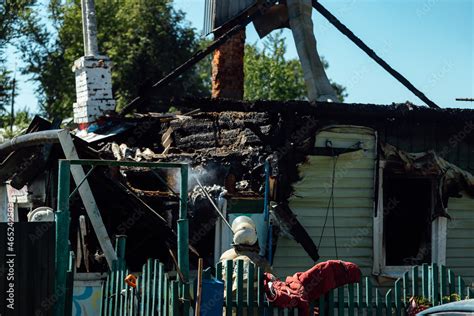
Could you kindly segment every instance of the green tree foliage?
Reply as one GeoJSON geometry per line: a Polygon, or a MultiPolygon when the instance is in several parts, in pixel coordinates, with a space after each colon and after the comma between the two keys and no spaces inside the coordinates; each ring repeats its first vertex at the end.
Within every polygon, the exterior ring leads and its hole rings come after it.
{"type": "Polygon", "coordinates": [[[7,69],[6,62],[6,49],[10,43],[22,33],[20,31],[23,25],[25,15],[30,11],[33,4],[33,0],[4,0],[0,2],[0,112],[5,111],[6,106],[10,103],[12,84],[12,80],[11,71],[7,69]]]}
{"type": "MultiPolygon", "coordinates": [[[[198,46],[194,30],[184,21],[184,13],[172,9],[172,0],[95,0],[98,25],[98,41],[100,51],[110,57],[114,65],[112,72],[114,94],[120,108],[136,96],[148,94],[151,85],[170,71],[188,59],[198,46]]],[[[74,75],[71,70],[74,61],[84,54],[83,47],[80,1],[74,0],[63,3],[59,0],[50,0],[48,11],[54,29],[41,20],[39,14],[33,14],[28,17],[24,30],[25,36],[19,47],[27,64],[24,72],[31,75],[39,84],[38,94],[42,111],[49,117],[64,117],[72,114],[72,104],[75,100],[75,90],[74,75]]],[[[201,95],[206,93],[201,79],[197,71],[190,71],[159,92],[161,97],[180,96],[186,94],[201,95]]]]}
{"type": "MultiPolygon", "coordinates": [[[[246,45],[244,62],[245,84],[244,98],[248,100],[302,100],[306,99],[307,94],[301,65],[298,59],[291,59],[287,60],[285,57],[286,49],[285,41],[280,32],[268,35],[264,43],[264,48],[260,49],[255,45],[246,45]]],[[[336,83],[332,82],[332,86],[336,91],[338,98],[342,102],[347,95],[346,88],[336,83]]],[[[323,59],[323,64],[326,69],[329,66],[327,62],[323,59]]]]}
{"type": "Polygon", "coordinates": [[[0,139],[9,139],[23,133],[29,125],[33,117],[29,111],[25,108],[20,110],[15,113],[13,128],[11,131],[11,114],[7,113],[0,115],[0,139]]]}

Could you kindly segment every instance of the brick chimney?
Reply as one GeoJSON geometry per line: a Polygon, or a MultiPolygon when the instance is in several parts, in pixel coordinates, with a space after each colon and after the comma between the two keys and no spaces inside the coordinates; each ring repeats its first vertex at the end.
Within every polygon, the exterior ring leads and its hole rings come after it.
{"type": "Polygon", "coordinates": [[[97,30],[94,0],[81,0],[82,17],[84,44],[84,56],[74,62],[73,71],[75,72],[76,92],[77,101],[73,105],[74,122],[79,124],[79,129],[85,129],[90,124],[96,121],[108,111],[114,111],[115,107],[115,101],[112,94],[111,61],[106,55],[99,55],[97,41],[97,30]]]}
{"type": "MultiPolygon", "coordinates": [[[[243,30],[235,35],[222,45],[214,52],[212,62],[212,98],[218,98],[243,99],[244,89],[244,73],[243,69],[245,37],[245,30],[243,30]]],[[[216,38],[220,35],[216,34],[216,38]]]]}

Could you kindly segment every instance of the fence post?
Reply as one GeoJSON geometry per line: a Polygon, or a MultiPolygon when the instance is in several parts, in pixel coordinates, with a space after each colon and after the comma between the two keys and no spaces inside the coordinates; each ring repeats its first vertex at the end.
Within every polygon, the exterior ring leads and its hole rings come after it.
{"type": "Polygon", "coordinates": [[[429,299],[429,279],[428,281],[429,275],[429,268],[427,264],[425,262],[422,266],[422,295],[425,299],[429,299]]]}
{"type": "Polygon", "coordinates": [[[366,298],[367,312],[367,316],[371,316],[372,314],[372,284],[371,280],[367,277],[365,278],[366,288],[366,298]]]}
{"type": "Polygon", "coordinates": [[[163,287],[164,291],[163,292],[163,302],[161,302],[162,306],[163,306],[162,311],[163,311],[162,315],[164,316],[168,316],[169,314],[170,293],[170,285],[168,273],[164,275],[163,287]]]}
{"type": "Polygon", "coordinates": [[[344,294],[344,287],[339,287],[338,289],[337,287],[338,299],[338,315],[340,316],[344,316],[345,313],[344,308],[345,299],[344,294]]]}
{"type": "Polygon", "coordinates": [[[67,291],[66,287],[69,256],[69,236],[70,216],[69,211],[70,177],[70,162],[66,160],[59,160],[58,200],[57,211],[55,215],[56,227],[55,267],[55,287],[54,294],[57,299],[54,305],[54,316],[63,316],[65,313],[66,295],[67,291]]]}
{"type": "Polygon", "coordinates": [[[392,289],[388,290],[385,296],[386,311],[386,315],[389,316],[393,315],[392,314],[392,298],[391,294],[392,290],[390,290],[392,289]]]}
{"type": "Polygon", "coordinates": [[[349,316],[354,316],[354,304],[355,306],[354,297],[354,285],[352,284],[348,284],[348,297],[349,301],[348,308],[348,312],[349,316]]]}
{"type": "Polygon", "coordinates": [[[319,315],[321,315],[323,316],[327,314],[326,311],[325,301],[327,296],[326,295],[322,295],[319,299],[319,315]]]}
{"type": "Polygon", "coordinates": [[[412,296],[417,296],[419,295],[418,280],[418,266],[414,266],[412,269],[412,296]]]}
{"type": "Polygon", "coordinates": [[[258,311],[258,315],[264,315],[265,311],[264,300],[264,273],[263,269],[260,267],[258,267],[257,272],[258,273],[257,278],[258,278],[257,289],[258,311]]]}
{"type": "Polygon", "coordinates": [[[237,290],[236,294],[237,304],[237,314],[238,316],[242,315],[243,309],[243,260],[239,260],[236,262],[237,270],[237,279],[236,277],[237,286],[236,290],[237,290]]]}
{"type": "Polygon", "coordinates": [[[449,292],[449,296],[450,295],[456,292],[455,281],[455,276],[454,272],[450,269],[448,271],[449,292]]]}
{"type": "Polygon", "coordinates": [[[328,294],[328,314],[329,316],[333,316],[334,314],[334,290],[330,290],[328,294]]]}
{"type": "Polygon", "coordinates": [[[158,272],[159,276],[158,287],[157,304],[158,312],[158,316],[162,316],[164,314],[163,311],[163,306],[164,296],[165,298],[164,292],[168,290],[164,287],[164,267],[163,263],[159,262],[158,272]]]}
{"type": "Polygon", "coordinates": [[[226,278],[225,282],[226,294],[226,315],[232,315],[233,295],[232,291],[233,283],[233,261],[231,260],[227,260],[226,263],[226,278]]]}
{"type": "Polygon", "coordinates": [[[397,279],[395,283],[395,289],[394,293],[395,303],[395,311],[397,316],[401,316],[401,284],[402,280],[401,279],[397,279]]]}
{"type": "Polygon", "coordinates": [[[253,263],[249,262],[248,270],[248,274],[247,295],[247,315],[249,316],[253,316],[254,312],[254,275],[255,267],[253,263]]]}
{"type": "Polygon", "coordinates": [[[440,300],[439,293],[439,276],[438,265],[435,263],[433,263],[432,266],[432,286],[433,306],[439,305],[440,300]]]}
{"type": "Polygon", "coordinates": [[[402,303],[404,308],[406,304],[408,297],[408,292],[410,287],[409,284],[409,273],[407,270],[403,275],[402,294],[402,303]]]}
{"type": "Polygon", "coordinates": [[[447,268],[443,265],[441,265],[441,269],[440,286],[440,293],[441,301],[442,305],[444,303],[443,299],[446,295],[447,297],[447,277],[448,279],[447,272],[447,268]]]}
{"type": "Polygon", "coordinates": [[[171,315],[179,315],[181,314],[179,310],[179,295],[178,291],[179,287],[179,281],[173,280],[175,281],[171,281],[171,315]]]}
{"type": "Polygon", "coordinates": [[[375,289],[375,293],[376,311],[376,315],[378,316],[382,316],[382,310],[383,308],[381,294],[379,290],[377,289],[375,289]]]}

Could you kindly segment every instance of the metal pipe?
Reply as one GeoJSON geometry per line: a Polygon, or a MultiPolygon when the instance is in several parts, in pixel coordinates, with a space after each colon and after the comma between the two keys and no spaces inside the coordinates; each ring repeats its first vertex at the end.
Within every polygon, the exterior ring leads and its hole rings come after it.
{"type": "Polygon", "coordinates": [[[183,315],[189,315],[190,304],[189,301],[189,229],[189,223],[187,217],[188,191],[188,164],[181,166],[180,170],[181,180],[179,215],[179,220],[177,221],[178,239],[178,265],[181,270],[184,280],[182,287],[182,291],[181,295],[184,301],[183,308],[183,315]]]}
{"type": "Polygon", "coordinates": [[[227,225],[230,229],[232,232],[232,228],[231,226],[219,209],[210,196],[206,190],[202,185],[199,180],[195,177],[195,179],[202,190],[206,197],[214,208],[218,214],[227,225]]]}
{"type": "Polygon", "coordinates": [[[268,160],[266,160],[264,166],[264,180],[265,184],[264,195],[264,208],[263,212],[264,216],[264,220],[263,229],[264,231],[262,235],[262,246],[260,250],[260,254],[261,256],[265,256],[268,248],[267,241],[268,241],[269,223],[269,185],[270,165],[268,160]]]}
{"type": "Polygon", "coordinates": [[[59,173],[58,177],[59,181],[58,186],[58,199],[57,210],[55,214],[56,234],[55,259],[55,295],[57,299],[54,305],[54,316],[65,315],[67,273],[69,260],[69,228],[70,224],[69,201],[70,179],[70,163],[66,160],[59,160],[59,173]]]}
{"type": "Polygon", "coordinates": [[[85,28],[86,33],[84,35],[85,37],[83,42],[87,45],[84,47],[86,56],[98,56],[99,54],[97,40],[97,26],[96,13],[95,9],[94,0],[85,0],[81,1],[81,5],[86,5],[82,8],[83,16],[83,30],[85,28]]]}
{"type": "Polygon", "coordinates": [[[55,130],[50,130],[31,133],[15,137],[10,140],[0,144],[0,155],[6,155],[18,149],[31,146],[40,145],[51,143],[59,143],[58,133],[62,129],[57,129],[55,130]]]}

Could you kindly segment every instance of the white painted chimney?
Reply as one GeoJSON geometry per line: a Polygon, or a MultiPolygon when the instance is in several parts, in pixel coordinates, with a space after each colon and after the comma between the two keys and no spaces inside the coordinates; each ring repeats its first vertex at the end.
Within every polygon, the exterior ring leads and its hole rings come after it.
{"type": "Polygon", "coordinates": [[[97,34],[96,17],[94,4],[94,0],[81,0],[82,17],[84,44],[84,56],[74,62],[73,71],[75,72],[76,92],[77,101],[73,105],[74,122],[79,124],[83,127],[87,127],[87,125],[96,121],[99,117],[104,116],[107,111],[114,111],[115,107],[115,101],[112,94],[111,61],[106,55],[99,55],[97,41],[97,34]]]}

